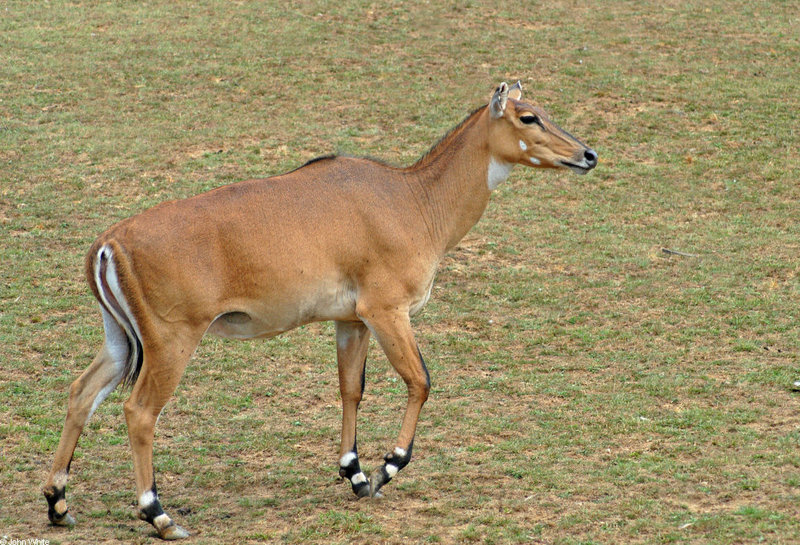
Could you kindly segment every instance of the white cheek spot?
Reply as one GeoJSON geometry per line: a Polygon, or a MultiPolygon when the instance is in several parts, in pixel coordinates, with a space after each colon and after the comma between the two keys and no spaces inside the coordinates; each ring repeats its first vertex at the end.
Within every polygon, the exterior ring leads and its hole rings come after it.
{"type": "Polygon", "coordinates": [[[401,458],[405,458],[406,454],[407,456],[407,451],[404,449],[400,447],[395,447],[394,452],[395,455],[401,458]]]}
{"type": "Polygon", "coordinates": [[[528,148],[527,144],[522,140],[519,140],[519,146],[520,148],[523,152],[527,150],[528,148]]]}
{"type": "Polygon", "coordinates": [[[534,157],[529,157],[529,160],[531,164],[536,165],[540,165],[541,163],[541,161],[534,157]]]}
{"type": "Polygon", "coordinates": [[[139,497],[139,506],[142,510],[146,508],[153,504],[157,500],[155,495],[152,491],[148,491],[144,493],[139,497]]]}
{"type": "Polygon", "coordinates": [[[392,464],[386,464],[385,469],[389,477],[392,478],[398,473],[399,469],[398,467],[392,464]]]}
{"type": "Polygon", "coordinates": [[[494,157],[491,157],[488,168],[487,179],[487,183],[489,190],[494,190],[499,184],[507,179],[514,165],[514,164],[496,160],[494,157]]]}
{"type": "Polygon", "coordinates": [[[357,454],[351,451],[342,456],[339,462],[340,467],[346,468],[355,460],[357,459],[357,454]]]}
{"type": "Polygon", "coordinates": [[[354,475],[353,475],[351,479],[351,484],[356,485],[367,482],[367,478],[363,472],[360,472],[354,475]]]}

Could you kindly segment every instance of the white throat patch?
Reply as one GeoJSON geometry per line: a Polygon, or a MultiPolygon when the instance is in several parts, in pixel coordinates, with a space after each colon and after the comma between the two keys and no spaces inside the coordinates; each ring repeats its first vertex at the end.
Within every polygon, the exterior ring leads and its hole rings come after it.
{"type": "Polygon", "coordinates": [[[502,182],[506,180],[515,164],[496,160],[494,157],[491,157],[488,168],[487,179],[487,183],[489,190],[494,190],[502,182]]]}

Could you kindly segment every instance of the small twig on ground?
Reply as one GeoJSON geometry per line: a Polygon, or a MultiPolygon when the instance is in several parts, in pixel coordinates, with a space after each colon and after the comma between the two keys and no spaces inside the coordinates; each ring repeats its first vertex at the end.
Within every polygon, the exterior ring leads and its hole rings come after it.
{"type": "Polygon", "coordinates": [[[664,254],[671,255],[676,255],[684,257],[699,257],[699,255],[698,254],[694,254],[682,252],[666,248],[661,248],[661,250],[664,254]]]}

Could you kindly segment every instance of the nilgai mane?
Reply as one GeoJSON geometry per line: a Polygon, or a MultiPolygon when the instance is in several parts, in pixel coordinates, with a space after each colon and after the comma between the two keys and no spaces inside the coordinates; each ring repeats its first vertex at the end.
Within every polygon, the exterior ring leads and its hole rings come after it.
{"type": "Polygon", "coordinates": [[[186,537],[188,533],[163,511],[156,488],[153,467],[154,427],[165,404],[171,397],[195,348],[206,333],[235,339],[268,338],[309,322],[335,320],[339,379],[343,410],[339,471],[357,496],[374,496],[410,461],[418,417],[430,390],[430,377],[416,342],[409,319],[428,301],[438,264],[480,218],[492,192],[517,164],[541,168],[568,168],[582,175],[597,166],[597,153],[555,125],[539,107],[522,99],[522,86],[501,83],[486,106],[479,107],[412,166],[398,169],[370,159],[342,156],[322,157],[286,174],[232,184],[186,199],[164,203],[116,224],[97,238],[86,258],[86,276],[101,309],[106,340],[91,365],[70,387],[67,416],[53,464],[43,490],[52,524],[73,525],[64,493],[73,453],[83,427],[101,402],[122,382],[133,387],[124,409],[133,456],[139,516],[153,525],[164,540],[186,537]],[[408,400],[397,441],[379,468],[368,478],[360,469],[356,444],[356,412],[363,393],[366,356],[370,335],[374,336],[408,388],[408,400]]]}

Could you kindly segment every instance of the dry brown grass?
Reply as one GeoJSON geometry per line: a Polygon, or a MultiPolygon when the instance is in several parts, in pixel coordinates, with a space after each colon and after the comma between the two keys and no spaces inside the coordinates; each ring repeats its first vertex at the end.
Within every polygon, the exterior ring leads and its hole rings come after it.
{"type": "MultiPolygon", "coordinates": [[[[800,468],[797,395],[790,386],[798,377],[798,163],[795,157],[798,59],[797,13],[789,2],[657,2],[454,4],[303,3],[291,11],[258,3],[124,4],[50,2],[48,8],[11,2],[0,19],[4,56],[0,68],[0,474],[0,536],[49,539],[51,543],[155,542],[151,528],[132,517],[133,479],[119,392],[99,409],[78,445],[67,495],[79,524],[71,530],[49,527],[39,489],[60,433],[68,385],[90,361],[101,340],[101,323],[81,276],[83,252],[108,224],[162,200],[190,195],[227,182],[285,171],[316,155],[342,151],[408,164],[485,99],[498,81],[519,79],[557,121],[600,151],[601,165],[587,178],[517,169],[496,194],[482,222],[443,263],[432,301],[415,323],[434,385],[419,428],[414,460],[377,501],[356,501],[336,477],[339,406],[331,327],[312,325],[262,344],[205,340],[158,424],[155,466],[165,508],[192,532],[191,543],[751,543],[800,541],[800,468]],[[697,259],[664,254],[661,247],[697,254],[697,259]]],[[[394,440],[406,393],[374,346],[358,428],[363,463],[371,470],[394,440]]]]}

